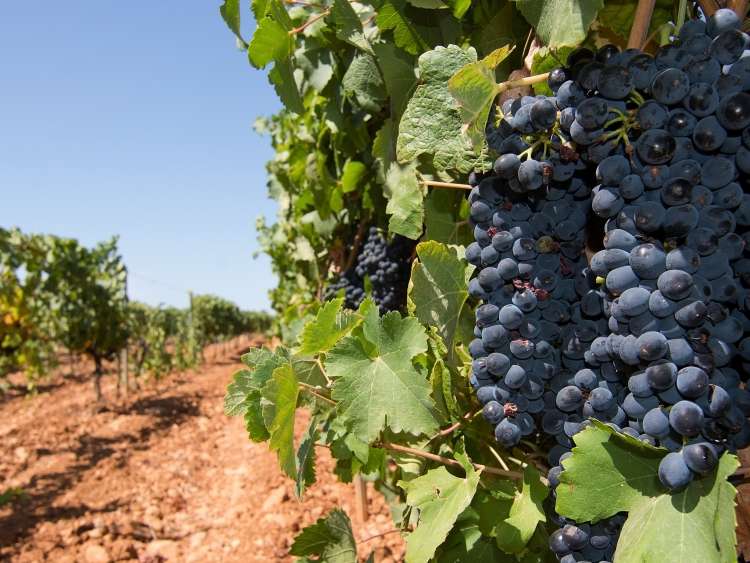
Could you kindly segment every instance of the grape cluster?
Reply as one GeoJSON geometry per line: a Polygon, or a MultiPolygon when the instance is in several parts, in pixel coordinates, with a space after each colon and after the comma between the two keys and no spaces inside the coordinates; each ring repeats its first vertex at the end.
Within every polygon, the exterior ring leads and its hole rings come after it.
{"type": "Polygon", "coordinates": [[[354,266],[342,274],[339,279],[329,285],[324,292],[324,299],[331,299],[343,291],[346,308],[357,309],[366,296],[366,279],[371,291],[372,298],[382,313],[404,309],[413,253],[415,242],[397,234],[390,243],[376,227],[369,227],[367,239],[359,250],[354,266]]]}
{"type": "MultiPolygon", "coordinates": [[[[750,364],[750,194],[745,193],[750,172],[750,38],[740,30],[740,19],[730,10],[720,10],[707,21],[687,21],[673,42],[652,56],[634,49],[623,51],[609,44],[595,53],[583,47],[571,53],[565,68],[551,72],[548,81],[553,96],[526,96],[505,101],[487,129],[488,144],[499,154],[491,174],[470,179],[475,185],[469,197],[475,240],[466,250],[466,259],[478,267],[468,291],[483,302],[476,312],[476,338],[469,347],[473,362],[471,382],[500,443],[509,448],[539,429],[548,437],[549,482],[555,487],[575,434],[595,418],[626,434],[669,450],[659,467],[660,481],[669,490],[678,490],[715,467],[720,454],[750,445],[750,393],[745,380],[750,364]],[[592,250],[589,261],[582,252],[592,250]]],[[[550,537],[550,547],[564,561],[611,559],[622,517],[618,516],[591,527],[560,518],[560,528],[550,537]]]]}

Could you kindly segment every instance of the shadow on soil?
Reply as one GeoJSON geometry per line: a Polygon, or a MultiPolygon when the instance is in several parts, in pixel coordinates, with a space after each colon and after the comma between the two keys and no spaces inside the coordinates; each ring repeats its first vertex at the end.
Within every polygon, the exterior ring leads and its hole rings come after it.
{"type": "Polygon", "coordinates": [[[24,498],[15,502],[11,506],[2,508],[3,512],[10,509],[10,513],[0,517],[0,545],[10,545],[29,536],[40,523],[74,519],[88,513],[95,514],[115,511],[127,504],[127,500],[115,500],[101,507],[93,508],[84,503],[75,505],[53,506],[56,499],[74,487],[83,477],[85,473],[95,468],[102,461],[117,454],[117,464],[125,463],[129,451],[147,449],[151,437],[200,414],[197,396],[149,396],[139,398],[131,403],[129,408],[116,411],[118,415],[144,415],[150,418],[145,426],[134,433],[123,433],[109,437],[93,436],[87,433],[78,436],[74,446],[56,449],[40,448],[36,450],[37,455],[50,455],[72,453],[76,460],[63,470],[36,475],[22,487],[25,493],[24,498]]]}

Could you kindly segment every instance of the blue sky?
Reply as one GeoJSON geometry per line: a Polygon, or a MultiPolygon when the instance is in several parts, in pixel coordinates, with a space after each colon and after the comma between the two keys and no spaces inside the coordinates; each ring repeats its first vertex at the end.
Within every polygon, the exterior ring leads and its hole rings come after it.
{"type": "MultiPolygon", "coordinates": [[[[276,205],[266,197],[264,162],[272,156],[269,139],[256,134],[251,127],[255,117],[274,113],[280,105],[263,72],[252,69],[218,14],[219,0],[128,2],[73,0],[66,2],[0,2],[0,225],[78,238],[87,245],[119,234],[120,248],[130,272],[130,297],[154,304],[162,302],[182,306],[187,303],[187,290],[222,295],[249,309],[269,308],[267,290],[275,285],[267,258],[255,259],[255,218],[260,212],[273,219],[276,205]]],[[[251,18],[248,5],[243,2],[245,19],[251,18]]]]}

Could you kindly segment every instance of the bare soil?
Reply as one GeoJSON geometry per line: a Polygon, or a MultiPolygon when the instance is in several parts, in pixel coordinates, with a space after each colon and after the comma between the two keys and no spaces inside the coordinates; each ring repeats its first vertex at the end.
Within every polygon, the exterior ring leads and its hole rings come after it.
{"type": "Polygon", "coordinates": [[[294,496],[292,482],[280,474],[275,456],[264,444],[252,444],[247,438],[241,419],[227,419],[222,409],[224,391],[239,363],[240,346],[214,349],[214,359],[199,370],[176,374],[117,400],[113,375],[105,378],[104,391],[108,401],[103,408],[94,404],[90,369],[80,369],[80,376],[56,375],[33,396],[15,392],[0,400],[0,492],[10,487],[21,487],[23,497],[0,509],[0,561],[36,562],[40,561],[102,563],[110,561],[262,562],[291,560],[288,550],[297,532],[339,505],[351,515],[362,559],[375,550],[377,561],[398,561],[403,558],[404,542],[394,530],[389,510],[381,496],[369,488],[368,497],[369,518],[363,523],[356,517],[354,486],[338,482],[332,473],[333,463],[327,450],[318,450],[318,481],[299,501],[294,496]]]}

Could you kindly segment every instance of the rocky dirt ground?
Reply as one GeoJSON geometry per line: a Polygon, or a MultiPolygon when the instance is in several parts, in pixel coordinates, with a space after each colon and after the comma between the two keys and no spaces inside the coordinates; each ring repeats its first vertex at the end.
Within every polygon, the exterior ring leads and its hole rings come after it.
{"type": "Polygon", "coordinates": [[[106,407],[95,409],[89,371],[73,377],[60,374],[45,382],[35,396],[12,392],[0,401],[0,492],[10,487],[21,487],[24,496],[0,509],[0,561],[40,561],[102,563],[111,561],[262,562],[292,560],[287,554],[295,533],[339,505],[351,515],[362,559],[375,550],[377,561],[401,561],[404,547],[399,533],[389,533],[393,527],[387,506],[378,493],[368,490],[369,518],[365,523],[356,518],[354,487],[337,482],[331,472],[333,464],[327,450],[319,450],[318,481],[299,502],[294,496],[292,483],[280,474],[275,458],[265,445],[248,441],[240,419],[227,419],[222,412],[223,393],[232,373],[239,367],[239,345],[197,371],[174,374],[123,399],[116,399],[113,376],[105,378],[106,407]]]}

